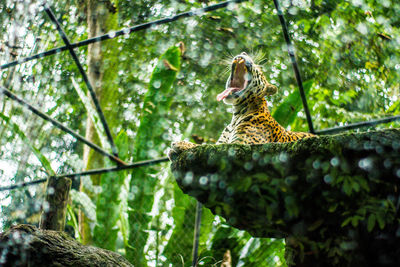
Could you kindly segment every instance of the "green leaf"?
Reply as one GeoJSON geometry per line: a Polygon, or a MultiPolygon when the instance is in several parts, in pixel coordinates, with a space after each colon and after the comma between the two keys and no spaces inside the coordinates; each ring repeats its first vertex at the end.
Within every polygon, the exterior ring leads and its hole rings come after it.
{"type": "Polygon", "coordinates": [[[313,223],[306,229],[309,231],[313,231],[319,227],[324,223],[324,220],[322,219],[318,219],[320,220],[317,220],[313,223]]]}
{"type": "Polygon", "coordinates": [[[380,229],[383,229],[385,225],[385,222],[384,217],[382,213],[377,214],[376,216],[380,229]]]}
{"type": "Polygon", "coordinates": [[[360,190],[360,184],[357,182],[352,182],[352,188],[353,188],[355,192],[359,192],[360,190]]]}
{"type": "Polygon", "coordinates": [[[343,227],[350,223],[352,221],[352,217],[349,217],[347,218],[342,222],[341,227],[343,227]]]}
{"type": "Polygon", "coordinates": [[[370,214],[370,216],[368,218],[367,224],[367,228],[368,232],[371,232],[373,229],[375,225],[376,220],[375,215],[376,214],[370,214]]]}
{"type": "Polygon", "coordinates": [[[361,178],[357,180],[359,181],[358,182],[361,187],[367,192],[371,191],[370,190],[369,186],[366,180],[367,179],[361,178]]]}
{"type": "MultiPolygon", "coordinates": [[[[153,158],[157,155],[161,156],[163,149],[159,149],[165,142],[163,138],[169,127],[164,118],[169,111],[171,103],[175,96],[173,85],[180,67],[181,50],[177,46],[172,46],[160,57],[157,64],[152,73],[149,84],[148,90],[145,96],[140,118],[140,122],[135,141],[133,150],[133,155],[134,161],[143,160],[153,158]]],[[[148,232],[145,231],[152,219],[149,214],[151,210],[154,200],[155,190],[158,180],[154,175],[155,171],[154,167],[146,167],[144,168],[137,168],[132,171],[132,176],[129,187],[129,192],[133,197],[128,202],[128,213],[130,225],[129,243],[130,247],[126,247],[126,255],[129,260],[136,265],[141,266],[145,264],[144,251],[148,236],[148,232]]]]}
{"type": "Polygon", "coordinates": [[[196,202],[194,198],[190,197],[182,192],[178,185],[174,184],[174,193],[175,205],[172,211],[172,216],[174,220],[174,228],[171,236],[164,250],[163,254],[167,257],[169,265],[170,263],[173,266],[180,266],[181,259],[178,255],[176,248],[177,244],[179,244],[179,255],[181,255],[185,261],[190,261],[193,242],[194,216],[196,208],[196,202]],[[181,238],[184,236],[190,236],[190,238],[181,238]],[[191,231],[189,235],[188,231],[191,231]]]}
{"type": "Polygon", "coordinates": [[[2,118],[8,125],[12,127],[15,133],[19,135],[22,141],[27,145],[28,145],[34,154],[40,162],[42,166],[46,171],[49,175],[55,175],[55,173],[51,166],[50,162],[48,160],[38,149],[34,147],[33,143],[27,137],[24,133],[19,127],[18,124],[14,123],[9,117],[1,113],[0,114],[0,118],[2,118]]]}
{"type": "MultiPolygon", "coordinates": [[[[290,94],[277,108],[274,112],[273,116],[281,126],[286,127],[294,122],[296,118],[297,114],[302,108],[302,103],[300,95],[299,90],[296,90],[290,94]]],[[[313,84],[314,80],[309,80],[305,82],[304,81],[303,86],[306,97],[307,97],[313,84]]]]}
{"type": "Polygon", "coordinates": [[[86,193],[73,189],[70,191],[70,195],[73,205],[81,210],[89,220],[94,221],[96,220],[96,208],[94,204],[90,198],[86,193]]]}
{"type": "Polygon", "coordinates": [[[352,217],[352,222],[351,220],[353,227],[357,227],[359,222],[360,219],[361,221],[362,217],[355,215],[357,216],[352,217]]]}
{"type": "Polygon", "coordinates": [[[343,184],[343,190],[346,194],[347,195],[351,195],[352,190],[352,186],[351,182],[347,179],[346,179],[343,184]]]}
{"type": "Polygon", "coordinates": [[[67,224],[72,226],[74,230],[74,237],[78,240],[76,241],[81,242],[81,237],[79,231],[79,226],[78,221],[74,212],[71,206],[72,205],[67,204],[67,224]]]}
{"type": "MultiPolygon", "coordinates": [[[[93,232],[93,240],[95,245],[104,248],[115,251],[118,234],[117,223],[120,218],[120,195],[126,176],[126,171],[121,171],[117,172],[111,172],[101,175],[100,185],[102,189],[97,199],[96,206],[96,223],[93,232]]],[[[115,140],[115,144],[119,151],[119,156],[122,160],[126,160],[128,157],[129,140],[127,134],[123,131],[121,131],[115,140]]],[[[112,164],[110,160],[106,159],[107,166],[111,166],[112,164]]]]}
{"type": "Polygon", "coordinates": [[[297,205],[296,201],[294,197],[289,195],[289,196],[284,197],[285,207],[288,212],[289,216],[295,217],[298,216],[299,210],[298,206],[297,205]]]}
{"type": "Polygon", "coordinates": [[[286,266],[285,255],[285,245],[283,239],[256,238],[252,238],[251,240],[255,240],[259,245],[254,247],[254,250],[250,247],[247,252],[245,256],[240,258],[240,262],[244,262],[242,266],[264,266],[269,267],[282,266],[286,266]]]}
{"type": "Polygon", "coordinates": [[[157,145],[162,143],[162,135],[167,128],[163,121],[162,117],[169,112],[169,108],[174,97],[174,94],[172,86],[180,67],[180,51],[178,47],[172,46],[161,56],[151,76],[148,90],[145,96],[140,118],[140,124],[135,141],[134,152],[134,161],[147,159],[149,156],[149,150],[154,149],[157,145]]]}
{"type": "Polygon", "coordinates": [[[395,102],[388,108],[387,113],[396,113],[400,111],[400,101],[397,101],[395,102]]]}
{"type": "Polygon", "coordinates": [[[100,118],[97,112],[93,106],[92,102],[87,95],[87,91],[82,89],[81,88],[79,84],[77,83],[73,77],[71,77],[72,83],[75,89],[78,94],[80,99],[84,106],[88,114],[92,121],[100,140],[102,147],[106,149],[110,149],[110,146],[107,139],[104,128],[100,120],[100,118]]]}

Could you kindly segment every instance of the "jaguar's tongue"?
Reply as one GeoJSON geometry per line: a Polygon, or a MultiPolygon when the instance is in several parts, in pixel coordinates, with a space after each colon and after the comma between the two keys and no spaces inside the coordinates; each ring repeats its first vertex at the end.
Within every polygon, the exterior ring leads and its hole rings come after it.
{"type": "Polygon", "coordinates": [[[233,61],[232,66],[232,73],[228,82],[225,90],[217,96],[217,100],[220,101],[226,98],[230,95],[238,91],[240,91],[244,89],[247,85],[248,81],[247,74],[247,69],[245,65],[245,60],[243,59],[237,59],[233,61]]]}
{"type": "Polygon", "coordinates": [[[226,89],[221,93],[217,95],[217,101],[220,101],[224,99],[232,93],[238,91],[242,90],[240,89],[242,88],[234,87],[230,87],[226,89]]]}

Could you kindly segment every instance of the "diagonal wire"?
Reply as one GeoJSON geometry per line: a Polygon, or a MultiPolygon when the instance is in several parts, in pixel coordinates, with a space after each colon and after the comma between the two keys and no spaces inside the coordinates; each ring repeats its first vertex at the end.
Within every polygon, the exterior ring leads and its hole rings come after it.
{"type": "MultiPolygon", "coordinates": [[[[137,25],[117,31],[108,33],[100,36],[95,37],[79,42],[71,44],[70,45],[71,48],[75,48],[88,45],[94,43],[116,38],[123,35],[127,35],[137,31],[148,29],[156,25],[164,24],[178,20],[184,18],[195,16],[199,16],[207,12],[213,11],[219,9],[227,7],[236,3],[245,2],[249,0],[230,0],[191,11],[180,13],[176,15],[169,17],[157,20],[150,22],[137,25]]],[[[0,70],[6,69],[16,65],[55,54],[69,49],[68,46],[63,46],[61,47],[55,48],[35,55],[5,64],[0,66],[0,70]]]]}
{"type": "MultiPolygon", "coordinates": [[[[87,81],[88,88],[92,88],[82,67],[73,49],[74,48],[87,45],[93,43],[115,38],[116,37],[152,27],[154,25],[159,25],[171,22],[182,18],[201,15],[201,14],[226,7],[231,4],[243,2],[248,0],[231,0],[192,11],[181,13],[171,17],[158,20],[151,22],[138,25],[115,32],[92,38],[78,43],[72,44],[69,41],[65,33],[62,29],[58,21],[49,7],[45,3],[45,11],[56,25],[61,36],[66,45],[62,47],[53,49],[16,61],[0,66],[0,70],[5,69],[32,60],[55,54],[67,50],[69,50],[84,78],[85,82],[87,81]]],[[[25,106],[35,114],[52,123],[53,125],[70,134],[80,141],[86,144],[102,154],[119,163],[119,166],[110,168],[90,170],[78,173],[60,175],[55,178],[68,177],[77,177],[115,171],[159,163],[162,162],[168,161],[168,158],[163,158],[133,163],[128,165],[118,158],[108,153],[86,139],[47,115],[32,106],[12,93],[7,89],[0,87],[0,92],[21,104],[25,106]]],[[[0,191],[9,190],[16,188],[37,184],[47,181],[46,179],[37,180],[0,188],[0,191]]],[[[94,103],[98,98],[93,97],[94,103]]]]}
{"type": "MultiPolygon", "coordinates": [[[[56,24],[64,41],[68,45],[53,49],[16,61],[0,66],[0,70],[4,69],[32,60],[55,54],[66,50],[70,50],[72,56],[75,55],[77,65],[83,70],[83,75],[87,77],[83,69],[78,60],[73,48],[84,46],[93,43],[115,38],[122,35],[149,28],[154,25],[158,25],[174,21],[186,17],[194,16],[228,6],[230,4],[243,2],[248,0],[238,0],[234,1],[228,1],[213,5],[193,11],[181,13],[171,17],[158,20],[151,22],[138,25],[115,32],[92,38],[77,43],[71,44],[49,8],[44,9],[56,24]]],[[[133,163],[128,165],[118,158],[108,153],[78,134],[38,110],[23,100],[19,98],[6,89],[0,87],[0,92],[30,109],[35,114],[50,122],[57,127],[73,136],[97,151],[124,166],[113,167],[109,168],[91,170],[79,173],[67,174],[56,176],[56,178],[67,177],[75,177],[110,172],[163,162],[169,159],[163,158],[133,163]]],[[[300,74],[296,60],[294,50],[289,37],[285,21],[281,10],[278,1],[273,0],[283,29],[284,35],[288,48],[288,52],[291,58],[296,78],[299,85],[300,92],[311,132],[315,132],[312,123],[308,107],[303,88],[300,74]]],[[[372,126],[379,124],[400,120],[400,116],[393,116],[385,118],[363,122],[356,123],[344,126],[330,128],[317,131],[318,134],[329,134],[357,128],[372,126]]],[[[9,190],[16,188],[35,184],[47,181],[46,179],[37,180],[0,188],[0,191],[9,190]]]]}
{"type": "Polygon", "coordinates": [[[89,170],[77,173],[67,174],[63,174],[55,176],[55,178],[63,178],[67,177],[71,178],[81,176],[100,174],[110,172],[120,171],[122,170],[151,165],[157,164],[163,162],[169,161],[168,157],[163,157],[163,158],[147,160],[143,161],[136,162],[122,166],[118,166],[114,167],[97,169],[89,170]]]}
{"type": "Polygon", "coordinates": [[[400,115],[396,115],[398,116],[392,116],[384,118],[373,120],[361,122],[359,122],[347,125],[330,128],[325,129],[316,131],[317,134],[333,134],[349,130],[361,128],[374,126],[380,124],[387,123],[395,121],[400,120],[400,115]]]}
{"type": "Polygon", "coordinates": [[[69,40],[56,17],[48,5],[49,4],[45,4],[45,8],[44,9],[52,21],[56,26],[59,33],[77,66],[89,91],[90,95],[95,106],[97,112],[100,118],[100,120],[106,133],[108,140],[111,146],[112,152],[114,156],[118,157],[118,152],[112,137],[111,132],[108,125],[103,112],[102,111],[101,107],[93,88],[75,52],[71,46],[71,44],[69,40]]]}
{"type": "Polygon", "coordinates": [[[42,178],[44,179],[33,180],[35,181],[25,182],[21,183],[7,186],[1,187],[0,188],[0,192],[3,191],[11,190],[24,187],[30,186],[42,183],[44,183],[49,179],[45,178],[42,178]]]}
{"type": "Polygon", "coordinates": [[[285,20],[281,9],[278,0],[273,0],[276,8],[277,12],[283,31],[284,37],[286,42],[289,55],[291,59],[292,64],[296,79],[297,82],[299,87],[300,94],[305,112],[310,133],[315,133],[315,132],[312,121],[305,94],[300,73],[296,59],[294,48],[291,42],[285,20]]]}
{"type": "Polygon", "coordinates": [[[124,164],[127,164],[117,157],[107,152],[95,144],[89,141],[77,133],[50,117],[46,114],[37,109],[22,99],[17,96],[7,89],[0,86],[0,92],[8,97],[22,105],[31,111],[36,115],[53,124],[53,125],[76,138],[78,140],[84,143],[93,149],[102,154],[108,157],[112,160],[118,164],[126,165],[124,164]]]}
{"type": "MultiPolygon", "coordinates": [[[[85,46],[92,43],[100,42],[106,40],[113,39],[122,35],[130,34],[134,32],[150,28],[155,25],[159,25],[171,22],[183,18],[200,15],[205,13],[229,6],[227,5],[248,1],[246,0],[237,0],[235,1],[228,1],[191,11],[178,14],[174,16],[138,25],[132,27],[109,33],[96,37],[91,38],[83,41],[71,44],[71,48],[75,48],[85,46]]],[[[0,66],[0,70],[6,69],[19,64],[59,53],[69,49],[66,45],[61,47],[56,48],[11,62],[0,66]]],[[[275,6],[279,6],[278,15],[284,30],[285,40],[289,37],[287,33],[287,29],[283,15],[278,2],[274,0],[275,6]]],[[[298,75],[298,69],[293,52],[293,47],[289,39],[290,46],[288,46],[290,56],[294,59],[298,75]]],[[[342,131],[342,127],[334,127],[335,128],[329,128],[329,132],[326,133],[337,132],[342,131]],[[334,129],[338,128],[338,131],[334,130],[334,129]]],[[[305,95],[300,92],[304,106],[305,95]]],[[[386,122],[383,118],[382,122],[376,123],[373,121],[373,125],[384,123],[386,122]]],[[[306,114],[308,123],[311,116],[307,116],[308,107],[307,106],[306,114]]],[[[319,133],[325,133],[324,129],[316,132],[319,133]]],[[[357,127],[351,128],[356,129],[357,127]]]]}
{"type": "MultiPolygon", "coordinates": [[[[57,176],[51,176],[49,177],[57,179],[62,178],[70,178],[75,179],[79,177],[84,176],[113,172],[140,167],[145,166],[157,164],[163,162],[169,161],[168,157],[163,157],[163,158],[148,160],[136,162],[121,166],[107,168],[95,169],[85,171],[76,173],[56,175],[57,176]]],[[[12,190],[15,189],[33,185],[46,182],[49,179],[45,178],[27,182],[6,186],[4,187],[0,187],[0,191],[12,190]]]]}
{"type": "MultiPolygon", "coordinates": [[[[213,5],[212,5],[192,11],[181,13],[174,16],[138,25],[128,28],[124,28],[124,29],[88,39],[83,41],[71,44],[71,48],[75,48],[85,46],[89,44],[111,39],[138,31],[150,28],[155,25],[159,25],[175,21],[182,18],[200,15],[203,13],[213,11],[222,8],[229,6],[227,5],[248,1],[246,0],[235,0],[233,1],[228,1],[213,5]]],[[[52,55],[68,50],[68,46],[64,46],[56,48],[47,51],[11,62],[0,66],[0,70],[6,69],[19,64],[27,62],[32,60],[41,58],[52,55]]],[[[283,24],[282,26],[286,31],[284,31],[285,39],[286,41],[286,35],[288,39],[287,28],[280,8],[279,3],[274,0],[275,6],[279,6],[278,14],[279,18],[283,24]]],[[[323,130],[315,131],[318,133],[326,133],[341,132],[344,126],[335,127],[323,130]],[[339,128],[336,132],[335,128],[339,128]]],[[[372,125],[382,124],[387,121],[383,119],[380,121],[371,121],[372,125]]],[[[292,59],[293,48],[289,39],[290,46],[288,48],[292,59]]],[[[305,94],[304,99],[302,95],[303,106],[304,104],[305,94]]],[[[359,128],[355,126],[350,129],[354,129],[359,128]]],[[[310,112],[306,111],[306,115],[310,112]]],[[[297,63],[295,64],[298,70],[297,63]]]]}

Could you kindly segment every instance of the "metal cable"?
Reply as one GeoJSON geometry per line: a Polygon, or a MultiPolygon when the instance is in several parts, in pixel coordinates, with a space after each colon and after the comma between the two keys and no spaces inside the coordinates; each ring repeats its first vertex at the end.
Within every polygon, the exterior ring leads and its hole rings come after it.
{"type": "MultiPolygon", "coordinates": [[[[49,8],[44,8],[50,17],[57,26],[61,36],[66,44],[66,46],[53,49],[0,66],[0,70],[9,68],[16,65],[36,59],[52,55],[67,50],[69,50],[84,78],[86,77],[88,88],[92,88],[82,67],[73,49],[79,47],[106,40],[115,38],[130,33],[149,28],[155,25],[159,25],[175,21],[182,18],[200,15],[204,13],[226,7],[231,4],[244,2],[248,0],[235,0],[233,1],[228,1],[191,11],[178,14],[174,16],[138,25],[118,31],[100,36],[88,39],[77,43],[71,44],[54,15],[49,8]]],[[[100,153],[108,157],[120,165],[116,167],[90,170],[78,173],[66,174],[55,176],[57,178],[68,177],[73,178],[88,175],[99,174],[133,168],[168,161],[168,158],[163,158],[138,162],[129,164],[124,163],[121,159],[110,154],[52,118],[41,112],[23,100],[19,98],[8,90],[4,88],[0,87],[0,92],[21,104],[25,106],[35,114],[48,121],[60,129],[70,134],[78,140],[86,144],[100,153]]],[[[278,1],[274,0],[275,7],[276,7],[283,31],[288,50],[290,56],[306,114],[310,132],[315,132],[313,126],[310,114],[305,96],[301,78],[296,59],[294,50],[289,37],[285,21],[281,10],[278,1]]],[[[393,121],[400,120],[400,116],[393,116],[386,118],[356,123],[344,126],[335,127],[322,130],[316,131],[317,134],[330,134],[357,128],[372,126],[393,121]]],[[[48,179],[40,179],[33,181],[4,187],[0,187],[0,191],[4,191],[45,182],[48,179]]]]}
{"type": "MultiPolygon", "coordinates": [[[[55,24],[62,38],[66,45],[65,46],[53,49],[0,66],[0,70],[10,68],[10,67],[36,59],[48,56],[68,50],[73,58],[87,85],[90,93],[100,116],[105,118],[98,103],[97,98],[89,81],[73,49],[74,48],[84,46],[93,43],[115,38],[119,36],[142,30],[147,29],[155,25],[159,25],[171,22],[185,17],[198,16],[204,13],[226,7],[231,4],[248,1],[246,0],[231,0],[192,11],[181,13],[171,17],[158,20],[151,22],[138,25],[115,32],[92,38],[77,43],[71,44],[58,21],[49,7],[45,2],[45,10],[51,19],[55,24]]],[[[78,140],[86,144],[100,153],[117,162],[118,167],[91,170],[78,173],[58,175],[57,178],[66,177],[74,177],[104,173],[126,169],[168,161],[168,158],[163,158],[133,163],[128,165],[116,156],[110,154],[73,131],[21,99],[5,88],[0,87],[0,92],[12,99],[25,106],[35,114],[48,121],[60,129],[70,134],[78,140]]],[[[18,184],[0,188],[0,191],[9,190],[16,188],[37,184],[47,181],[47,179],[34,180],[35,181],[18,184]]],[[[110,140],[112,141],[111,133],[109,136],[109,128],[104,118],[104,127],[110,140]]],[[[111,142],[113,149],[116,155],[116,149],[113,142],[111,142]]]]}
{"type": "Polygon", "coordinates": [[[300,73],[296,59],[294,47],[291,42],[285,20],[281,9],[278,0],[274,0],[274,2],[277,12],[283,31],[284,36],[287,46],[288,51],[292,64],[295,75],[296,80],[299,87],[300,94],[305,112],[309,130],[311,133],[315,133],[315,132],[312,121],[310,112],[308,107],[307,100],[305,95],[302,81],[300,73]]]}
{"type": "Polygon", "coordinates": [[[112,137],[111,132],[108,125],[101,107],[93,88],[89,80],[87,75],[82,66],[75,52],[71,46],[71,44],[69,40],[61,26],[59,22],[50,8],[46,3],[44,9],[52,21],[55,25],[60,35],[67,47],[78,69],[81,74],[86,85],[89,91],[91,97],[104,129],[107,136],[108,142],[109,142],[114,156],[118,157],[118,152],[112,137]]]}
{"type": "Polygon", "coordinates": [[[0,86],[0,92],[28,109],[36,115],[49,122],[58,128],[74,137],[78,140],[84,143],[101,154],[106,156],[118,164],[124,165],[127,164],[120,159],[104,150],[95,144],[89,141],[82,136],[50,117],[46,114],[37,109],[5,88],[0,86]]]}
{"type": "MultiPolygon", "coordinates": [[[[114,32],[110,32],[106,34],[88,39],[80,42],[74,43],[70,45],[71,48],[75,48],[88,45],[94,43],[115,38],[123,35],[127,35],[140,30],[148,29],[156,25],[164,24],[175,21],[180,19],[189,17],[202,15],[204,13],[227,7],[234,4],[249,1],[247,0],[232,0],[212,5],[202,8],[178,14],[177,15],[161,19],[150,22],[137,25],[114,32]]],[[[19,64],[27,62],[32,60],[37,59],[55,54],[69,49],[68,46],[63,46],[61,47],[55,48],[38,54],[15,61],[5,64],[0,66],[0,70],[6,69],[19,64]]]]}
{"type": "Polygon", "coordinates": [[[7,186],[3,187],[0,187],[0,192],[3,191],[11,190],[15,189],[29,186],[46,182],[47,180],[47,178],[42,178],[44,179],[33,180],[35,181],[25,182],[21,183],[7,186]]]}
{"type": "MultiPolygon", "coordinates": [[[[169,161],[168,157],[163,157],[163,158],[148,160],[136,162],[130,164],[107,168],[95,169],[82,172],[52,176],[49,178],[65,178],[65,177],[69,178],[74,179],[78,177],[105,173],[119,171],[129,169],[157,164],[163,162],[169,161]]],[[[4,191],[9,190],[20,188],[37,184],[46,182],[48,178],[40,179],[28,182],[21,183],[3,187],[0,187],[0,191],[4,191]]]]}
{"type": "Polygon", "coordinates": [[[400,120],[400,115],[396,115],[398,116],[393,116],[379,119],[361,122],[359,122],[343,126],[334,127],[316,131],[316,134],[333,134],[349,130],[373,126],[380,124],[387,123],[395,121],[400,120]]]}

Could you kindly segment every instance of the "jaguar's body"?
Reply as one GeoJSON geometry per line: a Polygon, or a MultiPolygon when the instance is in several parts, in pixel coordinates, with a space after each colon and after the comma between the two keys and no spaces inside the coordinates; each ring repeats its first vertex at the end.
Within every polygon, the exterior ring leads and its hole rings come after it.
{"type": "MultiPolygon", "coordinates": [[[[233,105],[233,115],[231,123],[225,128],[217,143],[260,144],[274,142],[290,142],[315,135],[308,133],[286,131],[270,114],[265,97],[276,93],[277,88],[268,82],[260,69],[245,52],[233,58],[231,74],[227,81],[225,90],[217,96],[218,102],[222,100],[227,104],[233,105]]],[[[184,141],[173,143],[172,148],[173,152],[178,152],[195,146],[197,145],[184,141]]]]}
{"type": "Polygon", "coordinates": [[[231,122],[223,131],[217,143],[229,143],[252,144],[261,144],[273,142],[277,142],[281,143],[295,141],[307,137],[314,136],[308,133],[287,131],[280,125],[277,122],[271,115],[268,109],[266,99],[261,100],[258,100],[252,103],[252,105],[242,109],[238,108],[234,114],[231,122]]]}

